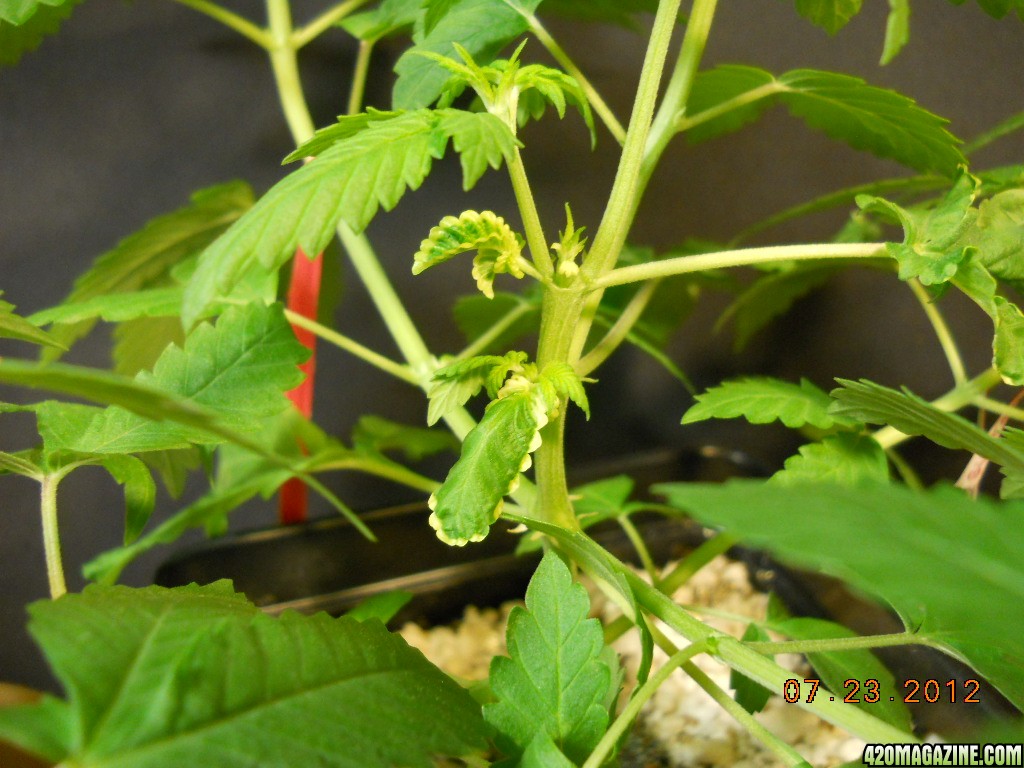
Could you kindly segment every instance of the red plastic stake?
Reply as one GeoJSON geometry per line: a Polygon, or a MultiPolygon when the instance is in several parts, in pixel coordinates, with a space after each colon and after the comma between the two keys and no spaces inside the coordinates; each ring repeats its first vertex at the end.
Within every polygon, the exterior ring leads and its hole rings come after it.
{"type": "MultiPolygon", "coordinates": [[[[312,320],[317,318],[322,271],[322,253],[310,260],[300,247],[295,253],[287,299],[288,308],[294,312],[312,320]]],[[[293,326],[297,339],[310,350],[310,358],[300,366],[306,377],[300,385],[287,393],[289,398],[307,419],[312,416],[316,362],[316,337],[311,331],[293,326]]],[[[308,515],[308,488],[299,478],[291,478],[283,484],[279,492],[279,522],[284,525],[304,522],[308,515]]]]}

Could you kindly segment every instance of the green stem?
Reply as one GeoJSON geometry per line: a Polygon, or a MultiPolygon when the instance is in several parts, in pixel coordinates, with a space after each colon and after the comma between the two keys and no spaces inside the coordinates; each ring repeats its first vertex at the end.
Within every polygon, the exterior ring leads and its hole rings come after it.
{"type": "Polygon", "coordinates": [[[529,15],[528,20],[531,31],[556,61],[577,81],[593,110],[597,114],[611,134],[620,145],[624,143],[626,132],[620,122],[592,84],[559,44],[549,33],[535,16],[529,15]]]}
{"type": "Polygon", "coordinates": [[[269,50],[272,46],[272,41],[268,32],[245,18],[208,0],[174,0],[180,4],[202,13],[244,36],[262,48],[269,50]]]}
{"type": "MultiPolygon", "coordinates": [[[[974,404],[983,407],[982,402],[990,402],[1004,410],[1008,407],[1004,404],[987,400],[982,394],[1001,382],[1000,374],[994,368],[990,368],[979,375],[955,387],[946,394],[930,403],[935,408],[949,412],[955,412],[968,405],[974,404]]],[[[890,426],[886,426],[871,435],[881,447],[887,450],[911,437],[890,426]]],[[[1024,411],[1012,410],[1024,416],[1024,411]]]]}
{"type": "Polygon", "coordinates": [[[886,243],[826,243],[818,244],[775,246],[741,249],[679,257],[614,269],[591,283],[591,290],[599,290],[612,286],[682,274],[735,267],[791,261],[837,259],[866,259],[886,257],[886,243]]]}
{"type": "MultiPolygon", "coordinates": [[[[655,17],[622,153],[607,205],[592,246],[581,268],[581,274],[585,279],[594,280],[613,266],[624,243],[635,213],[642,167],[664,67],[681,0],[661,0],[655,17]]],[[[695,0],[694,11],[710,2],[713,7],[715,0],[695,0]]]]}
{"type": "Polygon", "coordinates": [[[955,385],[961,385],[967,381],[966,369],[955,340],[945,320],[936,304],[918,279],[911,279],[909,283],[910,287],[921,306],[933,328],[951,371],[955,385]]]}
{"type": "Polygon", "coordinates": [[[297,50],[306,45],[328,29],[369,1],[370,0],[347,0],[330,8],[302,27],[293,32],[291,38],[292,47],[297,50]]]}
{"type": "Polygon", "coordinates": [[[360,41],[355,64],[347,109],[349,115],[357,114],[362,111],[366,84],[369,71],[369,66],[375,42],[371,41],[360,41]]]}
{"type": "Polygon", "coordinates": [[[526,239],[534,263],[537,267],[543,280],[550,279],[554,269],[550,256],[548,242],[545,236],[536,205],[529,183],[519,149],[515,147],[513,157],[507,163],[513,189],[523,222],[526,239]]]}
{"type": "Polygon", "coordinates": [[[681,113],[677,118],[674,128],[675,133],[684,132],[704,123],[717,118],[729,112],[786,90],[785,86],[775,82],[771,82],[743,93],[696,114],[691,117],[681,113]]]}
{"type": "Polygon", "coordinates": [[[695,0],[687,23],[686,32],[666,92],[651,129],[651,133],[645,149],[642,167],[640,171],[643,186],[645,187],[668,143],[678,130],[679,120],[684,111],[692,89],[710,32],[716,9],[717,0],[695,0]]]}
{"type": "Polygon", "coordinates": [[[56,599],[67,593],[62,559],[57,508],[57,488],[65,473],[59,472],[45,475],[40,480],[41,517],[45,556],[50,595],[52,599],[56,599]]]}
{"type": "Polygon", "coordinates": [[[773,655],[787,653],[806,654],[848,651],[905,645],[931,645],[929,641],[921,636],[910,632],[890,634],[836,638],[770,642],[747,642],[746,646],[761,653],[773,655]]]}
{"type": "Polygon", "coordinates": [[[401,380],[416,386],[420,385],[420,378],[413,373],[409,368],[388,358],[336,331],[291,310],[285,310],[285,316],[291,325],[306,329],[325,341],[357,357],[375,367],[401,380]]]}
{"type": "Polygon", "coordinates": [[[460,361],[477,355],[484,354],[489,347],[518,321],[534,310],[534,307],[523,302],[508,312],[499,320],[489,326],[487,330],[478,337],[455,356],[460,361]]]}
{"type": "Polygon", "coordinates": [[[581,768],[598,768],[603,764],[621,737],[632,724],[644,706],[673,672],[697,655],[707,651],[706,643],[695,643],[675,653],[636,691],[585,762],[581,768]]]}
{"type": "Polygon", "coordinates": [[[632,329],[639,320],[660,283],[656,279],[643,285],[630,300],[614,324],[600,341],[577,363],[576,368],[579,375],[585,376],[598,368],[621,344],[627,337],[632,329]]]}
{"type": "Polygon", "coordinates": [[[1004,120],[988,131],[983,133],[964,145],[962,149],[963,153],[968,156],[1004,136],[1024,128],[1024,112],[1019,112],[1004,120]]]}
{"type": "Polygon", "coordinates": [[[971,403],[979,408],[1020,421],[1024,422],[1024,410],[984,396],[978,396],[972,399],[971,403]]]}

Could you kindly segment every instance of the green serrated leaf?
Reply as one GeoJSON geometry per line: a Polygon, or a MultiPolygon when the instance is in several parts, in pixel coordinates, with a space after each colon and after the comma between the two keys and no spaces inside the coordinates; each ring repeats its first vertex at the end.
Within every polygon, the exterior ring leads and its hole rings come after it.
{"type": "Polygon", "coordinates": [[[821,28],[831,35],[835,34],[860,12],[862,0],[795,0],[796,9],[798,13],[813,24],[821,28]]]}
{"type": "Polygon", "coordinates": [[[339,116],[335,124],[317,130],[313,136],[284,158],[281,163],[285,164],[317,156],[338,142],[356,135],[375,123],[393,119],[402,115],[404,111],[382,111],[370,107],[364,113],[339,116]]]}
{"type": "MultiPolygon", "coordinates": [[[[242,433],[256,431],[264,420],[289,407],[284,393],[302,381],[298,366],[309,352],[297,342],[280,306],[251,305],[229,309],[214,326],[202,324],[189,335],[184,348],[170,347],[161,355],[152,373],[143,372],[135,379],[139,384],[165,391],[216,414],[221,425],[242,433]]],[[[93,407],[50,402],[38,407],[39,430],[49,451],[62,449],[93,453],[124,453],[185,448],[191,444],[221,441],[208,432],[189,429],[178,423],[155,422],[120,408],[98,409],[93,407]]]]}
{"type": "Polygon", "coordinates": [[[952,176],[965,161],[958,147],[959,141],[945,129],[946,121],[924,110],[907,97],[893,91],[868,85],[861,79],[841,74],[812,70],[794,70],[779,77],[778,82],[784,89],[778,97],[794,115],[800,117],[809,125],[857,149],[868,151],[878,156],[894,160],[922,172],[933,171],[952,176]]]}
{"type": "Polygon", "coordinates": [[[451,137],[453,147],[459,155],[463,171],[463,188],[467,191],[473,188],[488,167],[498,170],[503,162],[513,157],[518,142],[507,125],[496,116],[486,112],[472,112],[450,109],[439,111],[442,130],[451,137]]]}
{"type": "Polygon", "coordinates": [[[156,486],[148,467],[138,458],[128,455],[110,455],[102,458],[101,463],[119,485],[124,486],[125,508],[125,525],[124,544],[129,544],[136,540],[149,520],[155,506],[156,486]]]}
{"type": "MultiPolygon", "coordinates": [[[[979,6],[988,14],[996,19],[1000,19],[1004,17],[1012,11],[1015,11],[1020,18],[1024,21],[1024,0],[977,0],[979,6]]],[[[965,0],[948,0],[955,5],[960,5],[964,4],[965,0]]]]}
{"type": "Polygon", "coordinates": [[[799,428],[809,424],[820,429],[830,429],[837,425],[847,427],[856,426],[856,421],[838,418],[828,411],[832,401],[825,392],[806,379],[797,384],[766,377],[749,377],[721,384],[696,397],[697,403],[688,410],[681,421],[685,424],[715,418],[745,417],[752,424],[763,424],[778,420],[790,428],[799,428]]]}
{"type": "MultiPolygon", "coordinates": [[[[171,213],[152,219],[142,229],[119,242],[115,248],[97,258],[89,270],[79,277],[63,305],[77,304],[110,294],[118,294],[160,286],[167,281],[172,268],[202,251],[253,205],[253,192],[247,183],[234,181],[200,190],[191,196],[189,204],[171,213]]],[[[95,321],[88,319],[56,326],[51,331],[61,342],[69,346],[90,331],[95,321]]],[[[105,306],[108,312],[114,302],[108,301],[105,306]]]]}
{"type": "Polygon", "coordinates": [[[15,707],[9,706],[0,709],[0,742],[14,743],[28,753],[39,756],[51,764],[57,764],[72,750],[75,737],[75,723],[72,709],[66,702],[45,694],[42,699],[34,704],[15,707]]]}
{"type": "Polygon", "coordinates": [[[960,266],[970,254],[968,247],[961,241],[975,220],[977,212],[972,206],[981,182],[962,168],[948,193],[933,206],[919,209],[905,209],[889,201],[877,197],[859,196],[856,201],[862,209],[880,213],[900,223],[904,229],[904,240],[903,244],[889,243],[887,249],[890,255],[899,262],[899,279],[908,280],[916,277],[925,285],[941,284],[954,278],[960,266]]]}
{"type": "Polygon", "coordinates": [[[341,768],[371,765],[404,765],[428,768],[436,755],[460,756],[485,749],[487,728],[472,697],[396,636],[388,633],[380,622],[287,613],[276,619],[265,615],[224,582],[204,587],[130,589],[90,585],[82,594],[33,605],[30,629],[65,686],[77,733],[62,761],[82,765],[129,765],[139,768],[194,764],[236,768],[257,764],[273,768],[302,764],[341,768]],[[402,739],[393,739],[395,723],[402,723],[402,739]]]}
{"type": "Polygon", "coordinates": [[[883,599],[899,613],[906,625],[933,643],[949,649],[980,672],[1017,706],[1024,704],[1024,680],[1019,673],[1024,663],[1024,613],[1004,609],[1024,599],[1024,574],[1019,553],[1024,544],[1024,529],[1011,523],[1024,513],[1021,504],[972,500],[956,488],[941,487],[923,494],[896,485],[779,487],[764,483],[731,481],[723,485],[672,484],[655,487],[673,506],[686,511],[703,524],[721,526],[751,546],[767,549],[785,562],[836,576],[860,590],[883,599]]]}
{"type": "Polygon", "coordinates": [[[972,228],[966,232],[963,239],[965,243],[977,249],[977,258],[992,274],[1002,280],[1013,281],[1024,281],[1024,189],[1009,189],[998,193],[980,203],[972,228]]]}
{"type": "Polygon", "coordinates": [[[889,479],[888,463],[885,453],[876,441],[869,436],[850,433],[841,433],[824,437],[820,442],[800,446],[798,454],[786,460],[783,469],[773,475],[770,482],[780,485],[793,485],[803,483],[832,483],[849,486],[855,486],[866,483],[886,483],[889,479]]]}
{"type": "Polygon", "coordinates": [[[30,318],[34,323],[45,324],[53,323],[57,326],[80,323],[87,320],[101,319],[110,322],[122,322],[143,317],[165,317],[175,315],[180,311],[183,289],[179,286],[101,294],[79,301],[69,301],[34,314],[30,318]]]}
{"type": "Polygon", "coordinates": [[[1024,453],[1004,440],[993,437],[969,421],[955,414],[942,411],[907,390],[901,392],[864,380],[858,382],[838,379],[842,387],[830,393],[835,402],[831,408],[831,414],[874,424],[888,424],[907,435],[921,435],[944,447],[965,450],[985,457],[1003,466],[1024,468],[1024,453]]]}
{"type": "MultiPolygon", "coordinates": [[[[736,702],[750,714],[756,714],[764,709],[772,695],[771,691],[736,670],[730,670],[729,687],[733,689],[736,702]]],[[[740,640],[747,642],[768,642],[772,639],[765,630],[755,623],[750,623],[747,627],[740,640]]]]}
{"type": "Polygon", "coordinates": [[[479,423],[465,438],[460,457],[437,492],[430,497],[430,523],[440,539],[453,546],[462,546],[469,542],[482,540],[488,533],[491,525],[500,515],[504,498],[517,484],[518,474],[530,466],[530,453],[540,446],[539,430],[547,423],[547,417],[532,393],[523,391],[490,403],[479,423]]]}
{"type": "Polygon", "coordinates": [[[412,26],[420,13],[425,0],[383,0],[379,6],[373,10],[346,16],[339,25],[354,36],[364,41],[373,42],[401,31],[412,26]]]}
{"type": "Polygon", "coordinates": [[[574,509],[583,525],[623,514],[627,508],[627,504],[635,486],[634,480],[627,475],[619,475],[572,488],[571,494],[574,509]]]}
{"type": "Polygon", "coordinates": [[[56,33],[61,25],[71,14],[74,8],[82,0],[4,0],[0,5],[0,66],[16,64],[25,53],[35,50],[41,43],[45,37],[56,33]]]}
{"type": "MultiPolygon", "coordinates": [[[[372,121],[362,130],[329,146],[313,161],[299,168],[268,191],[245,215],[203,252],[186,292],[182,310],[183,325],[191,326],[218,297],[230,291],[256,265],[273,272],[289,261],[299,247],[306,253],[319,253],[329,243],[341,221],[358,233],[363,230],[381,207],[390,211],[408,190],[418,188],[430,171],[434,159],[443,157],[449,138],[469,129],[454,115],[458,110],[417,110],[385,120],[372,121]]],[[[475,148],[463,165],[469,178],[479,169],[474,164],[482,156],[491,157],[491,151],[475,148]]],[[[487,122],[487,115],[471,118],[482,124],[487,122]]],[[[492,133],[481,131],[474,135],[494,137],[492,133]]]]}
{"type": "MultiPolygon", "coordinates": [[[[0,338],[11,338],[40,345],[54,347],[62,350],[66,348],[62,343],[40,328],[32,321],[13,313],[16,306],[0,299],[0,338]]],[[[0,297],[4,293],[0,291],[0,297]]]]}
{"type": "Polygon", "coordinates": [[[617,682],[603,657],[604,641],[600,622],[588,617],[590,606],[586,592],[581,585],[574,583],[568,569],[553,552],[547,552],[526,591],[526,608],[516,607],[509,616],[507,642],[510,657],[496,657],[492,660],[490,674],[491,688],[498,702],[484,706],[484,717],[499,732],[494,740],[503,753],[517,758],[533,743],[538,734],[546,734],[563,754],[577,764],[582,763],[598,743],[609,724],[608,689],[617,682]]]}
{"type": "Polygon", "coordinates": [[[185,344],[186,336],[178,315],[162,317],[140,317],[120,323],[114,330],[113,334],[115,342],[112,354],[115,371],[126,376],[135,376],[141,371],[148,371],[152,370],[165,350],[172,345],[180,348],[185,344]]]}
{"type": "Polygon", "coordinates": [[[1024,315],[1017,305],[1000,297],[995,297],[997,313],[993,346],[993,360],[995,366],[1006,383],[1018,386],[1024,385],[1024,315]]]}
{"type": "MultiPolygon", "coordinates": [[[[808,653],[807,657],[823,684],[833,692],[848,690],[846,681],[852,679],[860,681],[871,679],[878,681],[880,691],[895,692],[903,690],[892,674],[870,650],[857,649],[822,653],[808,653]]],[[[781,617],[766,624],[767,628],[794,640],[819,640],[837,638],[857,637],[856,633],[837,623],[817,618],[799,617],[795,618],[781,617]]],[[[887,696],[880,696],[878,702],[865,702],[862,697],[857,699],[857,705],[894,726],[908,733],[912,732],[912,723],[909,711],[900,696],[893,702],[887,696]]]]}
{"type": "Polygon", "coordinates": [[[446,0],[432,19],[433,25],[428,28],[419,27],[414,35],[414,46],[403,54],[395,65],[395,71],[398,76],[393,91],[393,105],[400,109],[419,109],[432,104],[438,97],[448,77],[448,72],[436,62],[422,55],[424,51],[452,58],[456,52],[455,45],[460,45],[476,60],[491,61],[501,49],[528,30],[530,15],[535,11],[541,0],[446,0]]]}
{"type": "Polygon", "coordinates": [[[735,131],[757,119],[772,103],[769,97],[777,93],[775,77],[769,72],[753,67],[738,65],[721,65],[701,73],[695,78],[686,108],[686,116],[683,127],[690,142],[695,143],[735,131]],[[721,112],[725,104],[729,104],[732,108],[721,112]]]}

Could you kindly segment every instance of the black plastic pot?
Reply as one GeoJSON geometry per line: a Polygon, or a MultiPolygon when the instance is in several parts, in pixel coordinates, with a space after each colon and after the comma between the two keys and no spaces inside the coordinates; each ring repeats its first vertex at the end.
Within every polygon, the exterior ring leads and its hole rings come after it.
{"type": "MultiPolygon", "coordinates": [[[[270,614],[292,609],[309,613],[323,610],[336,616],[374,595],[394,590],[410,591],[414,597],[392,622],[415,621],[425,625],[445,624],[462,616],[466,605],[493,606],[522,596],[540,555],[516,556],[518,539],[499,523],[484,541],[457,549],[440,543],[427,523],[428,508],[421,503],[369,512],[361,516],[380,541],[376,544],[369,542],[343,518],[332,518],[298,526],[279,527],[226,538],[176,556],[157,571],[155,582],[166,587],[231,579],[235,587],[270,614]]],[[[894,615],[849,593],[838,581],[781,566],[762,552],[735,547],[728,554],[746,565],[755,588],[776,593],[793,615],[835,619],[862,634],[896,632],[902,629],[894,615]]],[[[637,490],[665,481],[719,482],[734,476],[765,476],[765,470],[743,454],[709,447],[697,450],[668,450],[637,455],[571,472],[573,485],[623,473],[635,478],[637,490]]],[[[1015,713],[1012,707],[994,689],[984,687],[978,705],[920,704],[912,709],[917,728],[949,734],[978,726],[984,719],[1015,713]]],[[[879,654],[900,681],[961,680],[978,677],[965,666],[934,650],[915,645],[879,650],[879,654]]],[[[703,541],[707,532],[694,522],[653,516],[634,518],[654,558],[661,562],[680,557],[703,541]]],[[[637,562],[635,551],[622,530],[614,522],[588,529],[588,533],[620,559],[637,562]]]]}

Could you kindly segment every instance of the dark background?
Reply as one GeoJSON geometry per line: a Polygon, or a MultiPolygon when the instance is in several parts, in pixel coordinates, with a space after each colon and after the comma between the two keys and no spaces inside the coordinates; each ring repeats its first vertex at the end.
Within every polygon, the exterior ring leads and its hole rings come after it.
{"type": "MultiPolygon", "coordinates": [[[[261,193],[284,174],[278,162],[291,148],[264,54],[229,31],[175,3],[89,1],[80,6],[58,36],[0,75],[0,290],[26,314],[58,302],[93,259],[153,217],[181,206],[195,189],[236,178],[246,179],[261,193]]],[[[927,108],[950,119],[953,133],[968,139],[1024,107],[1023,26],[1015,20],[994,21],[970,4],[960,9],[938,0],[916,1],[911,43],[889,67],[878,67],[887,4],[876,0],[832,41],[779,0],[737,0],[721,3],[704,64],[749,63],[778,73],[804,66],[846,72],[911,95],[927,108]]],[[[724,299],[712,297],[673,344],[672,355],[701,388],[740,371],[809,378],[828,388],[832,376],[867,377],[888,385],[906,384],[923,396],[936,397],[952,384],[929,326],[907,290],[893,279],[858,269],[797,305],[791,318],[761,334],[744,354],[732,354],[730,334],[711,331],[724,299]]],[[[814,134],[776,108],[756,128],[695,148],[674,144],[651,186],[633,241],[667,249],[689,236],[724,240],[767,214],[828,191],[905,171],[814,134]]],[[[654,363],[624,349],[590,389],[595,421],[572,425],[571,454],[581,460],[629,453],[650,445],[728,444],[775,466],[798,445],[785,430],[729,423],[680,428],[690,395],[654,363]]],[[[473,291],[467,268],[430,271],[414,280],[409,273],[412,252],[437,220],[471,206],[514,218],[514,205],[504,174],[489,173],[469,198],[462,192],[457,160],[439,163],[421,191],[406,196],[396,214],[379,217],[369,232],[433,351],[456,351],[461,344],[446,309],[451,296],[473,291]]],[[[54,685],[24,630],[24,605],[47,594],[35,484],[4,476],[0,488],[0,679],[41,687],[54,685]]],[[[572,114],[560,123],[553,117],[524,131],[526,165],[550,236],[562,225],[562,204],[570,200],[578,224],[596,227],[617,160],[615,143],[602,130],[593,156],[581,121],[572,114]]],[[[317,418],[330,432],[345,436],[364,411],[421,424],[426,408],[420,395],[353,359],[321,346],[317,418]]],[[[80,588],[79,566],[93,555],[120,543],[122,497],[100,469],[74,472],[60,487],[61,529],[71,589],[80,588]]],[[[625,30],[553,22],[551,28],[625,122],[643,52],[643,38],[625,30]]],[[[316,122],[323,126],[343,110],[355,47],[343,33],[330,33],[302,53],[303,76],[316,122]]],[[[353,279],[346,282],[336,322],[344,332],[397,357],[365,295],[353,279]]],[[[974,373],[990,359],[988,319],[969,304],[953,300],[944,306],[974,373]]],[[[410,498],[403,490],[348,475],[331,479],[332,485],[355,508],[370,508],[410,498]]],[[[758,243],[809,242],[831,236],[847,214],[843,211],[767,232],[758,243]]],[[[31,417],[5,414],[0,431],[0,449],[29,448],[35,438],[31,417]]],[[[1015,135],[976,155],[976,168],[1022,161],[1022,141],[1015,135]]],[[[108,363],[109,337],[102,329],[75,348],[68,361],[102,366],[108,363]]],[[[394,47],[380,49],[367,103],[385,108],[394,47]]],[[[271,524],[272,504],[250,506],[235,517],[236,528],[271,524]]],[[[124,580],[144,585],[166,550],[131,567],[124,580]]],[[[963,457],[923,456],[935,475],[957,471],[963,457]]],[[[310,17],[325,4],[296,2],[297,22],[310,17]]],[[[239,1],[233,6],[260,21],[260,3],[239,1]]],[[[28,401],[32,393],[0,389],[0,400],[28,401]]],[[[28,347],[7,343],[0,354],[26,355],[28,347]]],[[[525,58],[544,57],[539,44],[530,43],[525,58]]],[[[163,514],[177,507],[163,497],[163,514]]]]}

